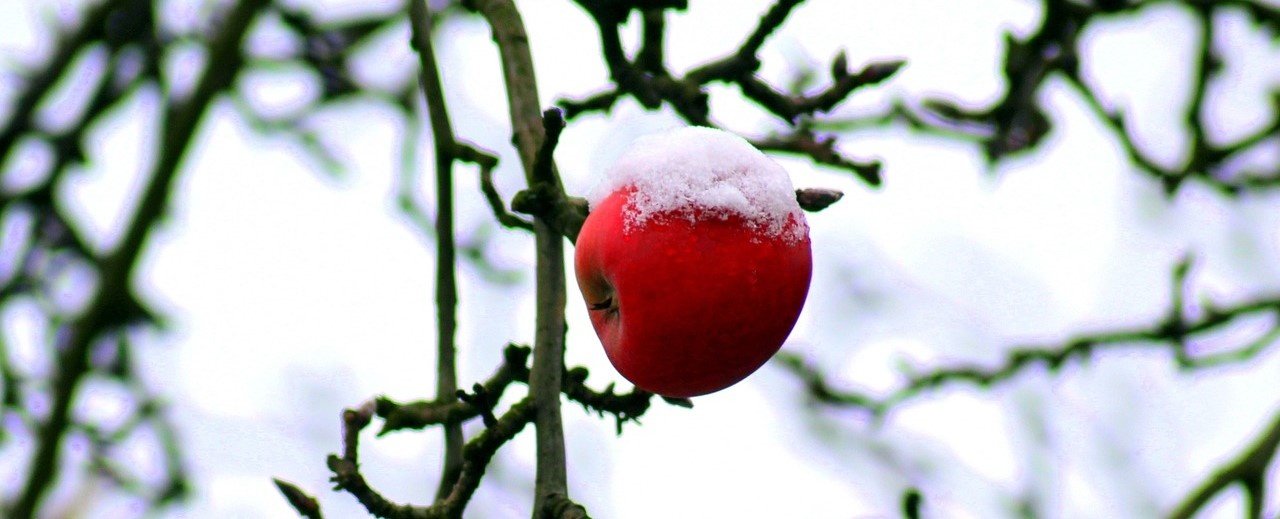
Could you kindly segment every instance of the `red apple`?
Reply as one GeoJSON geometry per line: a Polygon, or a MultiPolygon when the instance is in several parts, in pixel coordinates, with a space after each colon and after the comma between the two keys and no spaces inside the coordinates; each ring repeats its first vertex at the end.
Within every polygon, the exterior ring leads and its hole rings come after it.
{"type": "Polygon", "coordinates": [[[813,265],[808,230],[784,170],[740,138],[717,130],[690,128],[640,142],[636,145],[659,148],[629,152],[616,166],[606,195],[593,203],[576,242],[575,271],[593,325],[613,366],[639,388],[670,397],[698,396],[724,389],[747,377],[776,353],[795,325],[807,294],[813,265]]]}

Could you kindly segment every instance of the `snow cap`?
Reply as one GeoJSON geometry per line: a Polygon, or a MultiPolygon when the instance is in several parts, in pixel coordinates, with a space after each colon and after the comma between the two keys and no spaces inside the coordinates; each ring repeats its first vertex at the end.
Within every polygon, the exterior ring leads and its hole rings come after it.
{"type": "Polygon", "coordinates": [[[808,230],[788,174],[782,167],[738,135],[717,129],[702,127],[683,127],[638,138],[618,159],[592,194],[590,201],[594,206],[614,192],[631,187],[635,190],[624,209],[625,231],[659,214],[670,214],[689,218],[724,218],[730,215],[742,216],[749,227],[769,237],[783,236],[789,240],[803,239],[808,230]],[[792,218],[796,224],[787,225],[792,218]]]}

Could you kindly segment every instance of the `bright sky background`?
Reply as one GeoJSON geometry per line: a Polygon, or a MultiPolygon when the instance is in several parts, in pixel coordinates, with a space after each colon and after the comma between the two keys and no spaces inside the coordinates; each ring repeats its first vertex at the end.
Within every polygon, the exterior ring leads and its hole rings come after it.
{"type": "MultiPolygon", "coordinates": [[[[169,394],[195,479],[193,500],[171,517],[291,517],[269,477],[283,477],[318,495],[330,517],[360,516],[353,498],[330,492],[324,456],[340,448],[338,412],[378,393],[405,400],[426,397],[433,391],[433,247],[397,216],[392,202],[400,127],[391,111],[372,103],[352,103],[316,115],[313,122],[351,167],[342,177],[329,178],[284,141],[257,136],[224,101],[206,117],[198,145],[189,152],[169,219],[151,240],[138,283],[173,319],[173,330],[143,339],[138,355],[151,384],[169,394]]],[[[796,185],[842,188],[845,200],[811,218],[816,270],[808,305],[786,348],[816,359],[840,384],[885,392],[901,381],[903,371],[963,360],[995,361],[1009,344],[1063,340],[1076,332],[1153,323],[1167,309],[1170,268],[1187,250],[1196,253],[1195,294],[1226,302],[1280,289],[1280,196],[1259,195],[1232,202],[1194,183],[1168,202],[1156,183],[1136,173],[1069,86],[1054,81],[1040,94],[1052,102],[1055,130],[1040,149],[987,171],[974,146],[894,129],[863,132],[842,139],[848,153],[884,160],[885,186],[873,191],[844,173],[781,157],[796,185]]],[[[1016,496],[1034,496],[1046,517],[1133,517],[1160,514],[1259,429],[1280,403],[1274,381],[1280,378],[1280,356],[1272,352],[1253,364],[1182,377],[1165,353],[1132,351],[1046,377],[1030,374],[983,395],[961,386],[910,401],[877,430],[856,413],[808,411],[797,381],[771,364],[734,388],[696,399],[694,411],[660,405],[615,438],[613,422],[564,406],[572,495],[597,517],[896,517],[902,490],[922,486],[929,511],[940,517],[1011,517],[1016,496]]],[[[763,76],[780,83],[799,65],[825,66],[843,48],[854,68],[873,60],[903,57],[910,64],[885,86],[858,94],[837,113],[861,114],[896,96],[939,95],[973,106],[994,99],[1003,87],[997,75],[1003,30],[1024,34],[1038,24],[1038,1],[811,1],[801,6],[762,51],[763,76]]],[[[1087,32],[1086,69],[1108,103],[1128,108],[1146,149],[1172,163],[1186,146],[1179,122],[1195,25],[1176,8],[1154,7],[1087,32]]],[[[460,240],[490,235],[486,251],[494,264],[525,273],[515,285],[490,284],[470,265],[461,265],[461,377],[466,384],[489,376],[506,341],[530,342],[533,330],[532,239],[496,229],[467,167],[457,170],[460,240]]],[[[93,243],[113,243],[151,159],[158,97],[147,91],[90,134],[91,164],[59,198],[85,220],[93,243]]],[[[446,25],[437,37],[456,133],[503,156],[498,188],[508,197],[520,187],[497,56],[484,23],[468,16],[446,25]]],[[[522,1],[545,106],[565,95],[581,97],[607,84],[590,18],[568,1],[522,1]]],[[[1271,117],[1263,91],[1280,80],[1276,49],[1240,18],[1222,20],[1234,87],[1215,90],[1210,127],[1225,137],[1243,135],[1271,117]]],[[[636,136],[679,124],[671,113],[647,113],[626,101],[608,117],[583,118],[567,128],[556,156],[569,191],[585,194],[604,167],[636,136]]],[[[434,431],[364,439],[362,465],[375,487],[396,501],[428,502],[436,484],[441,442],[434,431]]],[[[687,13],[669,19],[668,64],[680,71],[738,46],[769,2],[694,2],[687,13]]],[[[534,478],[531,428],[499,453],[469,509],[469,517],[526,517],[534,478]]],[[[70,20],[78,2],[0,1],[0,47],[6,60],[49,52],[48,12],[70,20]]],[[[568,363],[590,367],[593,387],[624,381],[610,368],[571,285],[568,363]]],[[[415,70],[403,25],[363,52],[356,79],[380,85],[415,70]]],[[[775,124],[727,87],[712,87],[716,120],[748,135],[761,135],[775,124]]],[[[316,93],[288,73],[242,78],[257,102],[283,107],[316,93]]],[[[20,307],[1,316],[11,342],[32,345],[31,318],[20,307]]],[[[204,1],[174,0],[163,11],[182,26],[207,12],[204,1]]],[[[131,516],[137,503],[105,495],[92,517],[131,516]]],[[[389,3],[324,0],[319,10],[337,16],[389,3]]],[[[85,412],[111,412],[113,394],[89,391],[85,412]]],[[[1239,494],[1217,504],[1220,517],[1239,516],[1239,494]]],[[[14,489],[13,467],[0,463],[0,490],[14,489]]],[[[194,55],[178,55],[168,66],[191,71],[194,55]]],[[[429,137],[424,135],[420,163],[431,165],[429,137]]],[[[0,101],[12,99],[12,83],[0,83],[0,101]]],[[[1280,492],[1270,493],[1269,513],[1280,511],[1280,492]]]]}

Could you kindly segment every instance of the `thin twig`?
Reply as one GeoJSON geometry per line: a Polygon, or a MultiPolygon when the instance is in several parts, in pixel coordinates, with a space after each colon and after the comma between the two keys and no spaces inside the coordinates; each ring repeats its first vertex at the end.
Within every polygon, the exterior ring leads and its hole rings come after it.
{"type": "Polygon", "coordinates": [[[1274,329],[1242,348],[1231,352],[1201,357],[1194,356],[1188,349],[1188,338],[1216,330],[1237,320],[1260,315],[1271,315],[1275,320],[1272,328],[1280,328],[1280,296],[1261,299],[1224,308],[1209,307],[1197,320],[1188,321],[1178,311],[1153,326],[1083,335],[1060,345],[1015,347],[998,366],[961,365],[945,367],[926,373],[913,375],[898,389],[879,397],[864,392],[839,390],[830,386],[819,369],[794,354],[780,353],[777,358],[781,365],[797,375],[806,384],[809,394],[823,404],[862,408],[880,417],[903,402],[931,390],[950,384],[969,383],[985,387],[1011,379],[1033,365],[1044,365],[1053,370],[1074,359],[1085,359],[1102,350],[1129,348],[1160,348],[1170,350],[1179,366],[1185,369],[1204,369],[1220,365],[1228,361],[1239,362],[1253,358],[1275,343],[1274,339],[1280,336],[1274,329]]]}
{"type": "Polygon", "coordinates": [[[815,162],[829,165],[850,171],[870,185],[877,186],[882,183],[881,172],[882,165],[877,161],[866,162],[853,160],[845,157],[835,148],[836,142],[834,136],[819,137],[809,132],[802,131],[783,137],[773,137],[752,141],[753,145],[762,150],[798,154],[810,157],[815,162]]]}
{"type": "MultiPolygon", "coordinates": [[[[412,46],[416,49],[420,64],[420,84],[425,97],[431,125],[435,150],[435,170],[437,202],[435,224],[436,246],[436,305],[437,321],[436,398],[444,400],[457,392],[455,339],[457,299],[452,172],[456,146],[431,39],[431,16],[425,0],[408,0],[409,13],[412,36],[412,46]]],[[[436,494],[437,500],[446,495],[461,468],[463,441],[461,425],[457,423],[444,423],[445,443],[442,475],[436,494]]]]}
{"type": "Polygon", "coordinates": [[[1268,427],[1249,445],[1245,451],[1221,467],[1189,494],[1174,510],[1170,515],[1170,519],[1189,519],[1202,509],[1214,497],[1233,484],[1240,484],[1245,492],[1247,511],[1244,517],[1251,519],[1261,519],[1265,501],[1265,485],[1268,469],[1280,445],[1280,413],[1276,413],[1268,427]]]}
{"type": "Polygon", "coordinates": [[[459,473],[446,495],[429,507],[395,503],[371,487],[360,471],[358,457],[360,432],[370,423],[374,406],[372,402],[358,408],[343,411],[343,456],[329,455],[327,463],[333,475],[331,479],[338,489],[346,491],[354,497],[373,515],[388,519],[414,519],[459,518],[477,488],[489,462],[500,447],[513,438],[534,419],[535,411],[532,401],[526,398],[511,407],[495,424],[466,443],[459,473]]]}
{"type": "MultiPolygon", "coordinates": [[[[380,396],[376,401],[376,414],[385,420],[379,436],[396,431],[408,429],[421,429],[428,426],[445,423],[460,423],[482,415],[484,410],[474,402],[454,399],[398,403],[380,396]]],[[[648,408],[652,394],[639,389],[623,394],[615,393],[612,384],[601,391],[592,390],[585,382],[590,372],[586,368],[577,367],[567,370],[562,379],[562,393],[569,399],[602,416],[609,413],[619,420],[618,425],[639,418],[648,408]]],[[[526,364],[530,354],[530,348],[511,344],[504,351],[504,362],[494,374],[473,391],[482,395],[490,406],[500,400],[508,386],[513,383],[528,384],[530,371],[526,364]]],[[[692,408],[691,400],[663,397],[669,404],[687,408],[692,408]]]]}
{"type": "Polygon", "coordinates": [[[533,227],[531,223],[509,212],[503,199],[497,190],[493,178],[493,172],[498,164],[498,158],[491,153],[483,151],[469,143],[455,142],[455,151],[458,160],[472,163],[478,166],[480,170],[479,179],[480,188],[495,217],[502,226],[509,228],[532,231],[533,227]]]}
{"type": "Polygon", "coordinates": [[[107,17],[126,3],[126,0],[109,0],[94,6],[85,13],[81,25],[74,31],[59,39],[54,52],[40,71],[29,78],[25,87],[18,97],[5,125],[0,131],[0,163],[8,155],[20,136],[31,129],[34,115],[41,99],[53,92],[53,87],[78,53],[91,42],[100,38],[107,17]]]}
{"type": "MultiPolygon", "coordinates": [[[[460,423],[480,414],[480,410],[473,405],[451,396],[446,399],[399,404],[384,397],[376,399],[376,414],[384,420],[379,436],[395,431],[407,429],[420,429],[432,425],[446,423],[460,423]]],[[[508,386],[514,382],[527,382],[529,374],[527,363],[531,351],[528,347],[511,344],[504,351],[504,361],[492,376],[483,383],[484,391],[494,403],[500,399],[508,386]]]]}
{"type": "Polygon", "coordinates": [[[814,95],[786,95],[754,75],[760,64],[757,53],[769,36],[779,28],[801,0],[779,0],[762,16],[758,25],[734,53],[688,71],[683,78],[674,77],[661,63],[660,37],[664,27],[660,12],[645,11],[644,41],[634,64],[626,58],[619,33],[619,25],[626,17],[621,4],[599,0],[576,0],[592,17],[598,26],[604,58],[614,84],[614,89],[593,95],[581,101],[561,100],[558,104],[565,109],[567,119],[594,111],[608,111],[620,97],[628,94],[648,109],[656,109],[665,101],[690,124],[702,126],[717,126],[710,118],[706,84],[717,81],[737,84],[744,95],[794,129],[793,134],[762,141],[772,150],[809,156],[814,162],[849,170],[873,187],[880,184],[879,163],[865,163],[845,158],[835,150],[832,136],[817,141],[805,124],[801,124],[801,117],[829,111],[860,88],[880,83],[895,74],[905,63],[899,60],[870,63],[857,73],[848,72],[843,54],[838,56],[833,67],[833,83],[826,89],[814,95]]]}

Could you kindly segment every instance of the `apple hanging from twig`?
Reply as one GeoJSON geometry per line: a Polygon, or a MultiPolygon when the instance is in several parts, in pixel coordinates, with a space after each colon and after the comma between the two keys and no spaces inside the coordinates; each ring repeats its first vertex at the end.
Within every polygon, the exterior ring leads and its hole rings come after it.
{"type": "Polygon", "coordinates": [[[793,328],[803,306],[810,282],[812,259],[808,228],[786,170],[738,136],[716,129],[689,127],[640,138],[617,162],[591,198],[590,212],[576,241],[575,272],[594,327],[613,366],[637,387],[667,397],[690,397],[718,391],[743,380],[776,353],[793,328]]]}

